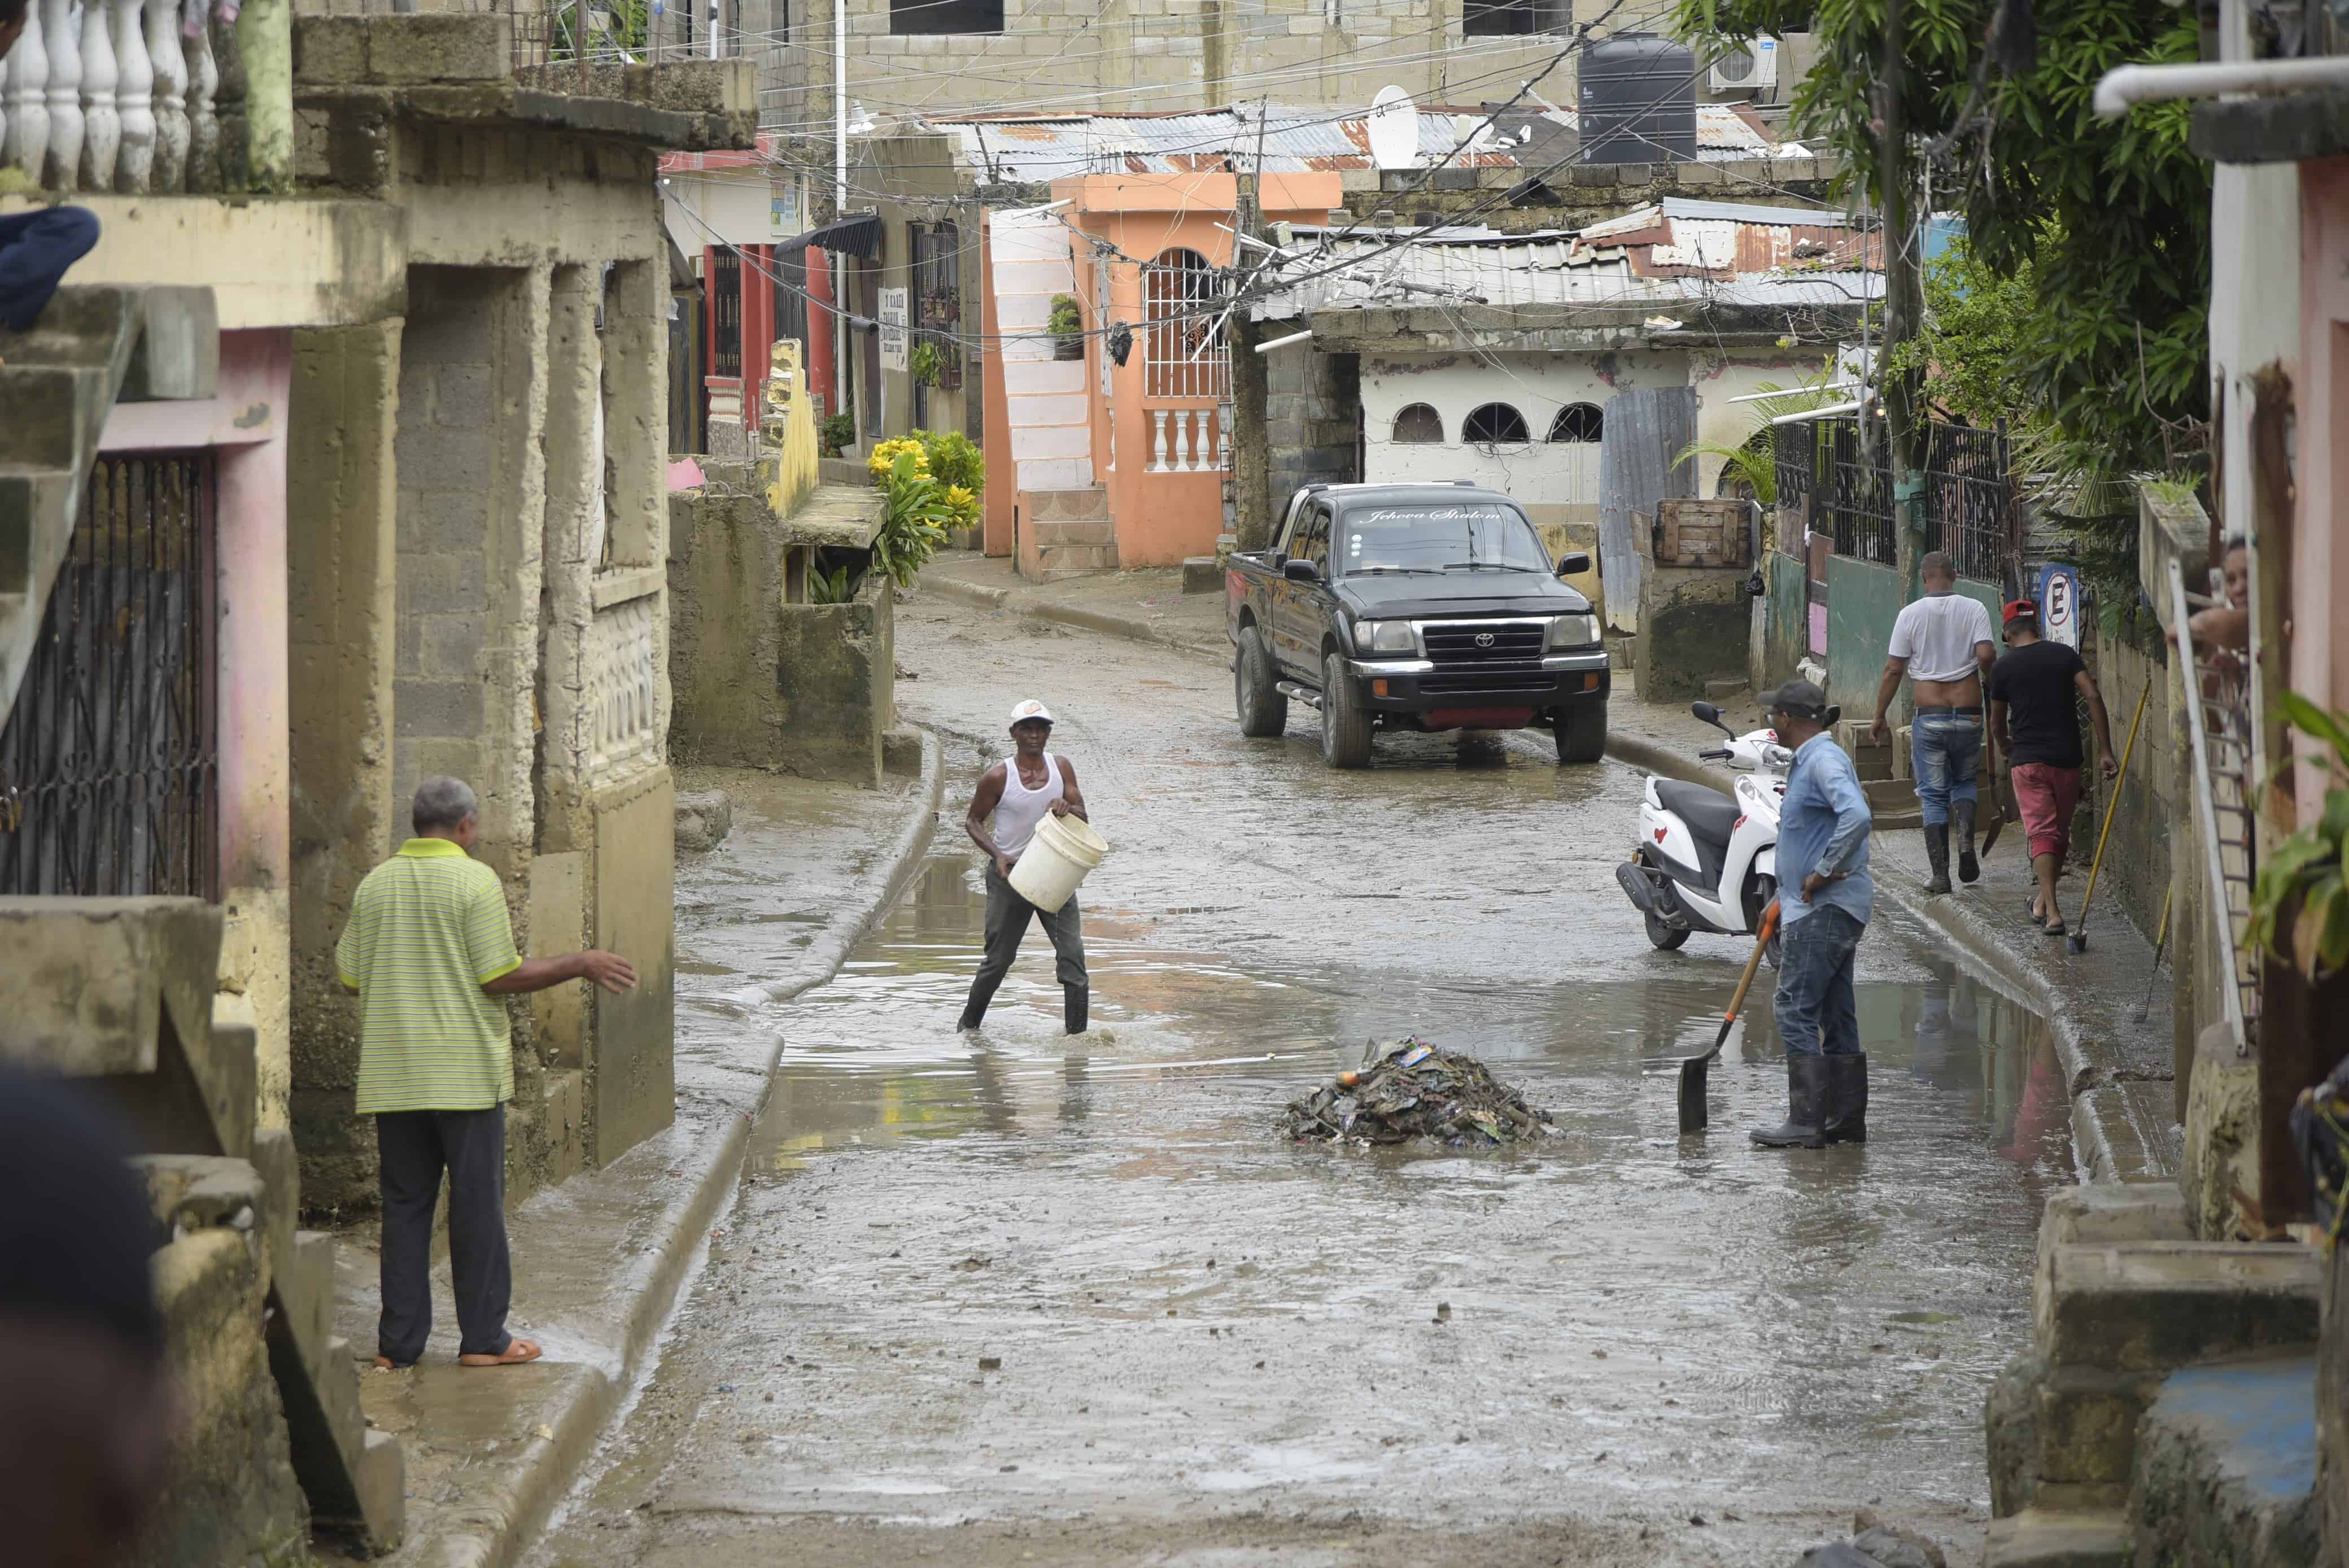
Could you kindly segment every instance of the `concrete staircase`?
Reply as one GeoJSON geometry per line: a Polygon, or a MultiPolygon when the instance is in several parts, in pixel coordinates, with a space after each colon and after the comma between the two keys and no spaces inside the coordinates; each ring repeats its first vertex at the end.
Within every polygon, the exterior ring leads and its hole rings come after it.
{"type": "Polygon", "coordinates": [[[299,1165],[289,1133],[255,1128],[256,1046],[250,1026],[216,1025],[212,1015],[223,925],[220,906],[185,898],[0,899],[0,1006],[36,1067],[93,1082],[130,1125],[158,1220],[172,1238],[155,1261],[158,1293],[192,1399],[191,1439],[166,1501],[180,1561],[241,1562],[278,1551],[283,1531],[312,1522],[340,1530],[374,1553],[397,1544],[404,1519],[404,1464],[398,1440],[366,1426],[350,1345],[332,1336],[335,1281],[332,1238],[296,1231],[299,1165]]]}
{"type": "Polygon", "coordinates": [[[2307,1568],[2315,1562],[2313,1347],[2318,1332],[2322,1255],[2307,1246],[2193,1242],[2179,1190],[2164,1182],[2085,1185],[2051,1197],[2043,1218],[2034,1288],[2034,1347],[1999,1376],[1985,1404],[1993,1512],[1985,1568],[2124,1568],[2135,1563],[2255,1562],[2276,1568],[2307,1568]]]}
{"type": "Polygon", "coordinates": [[[43,622],[47,596],[78,514],[84,488],[111,408],[117,402],[210,397],[218,385],[218,331],[215,304],[208,287],[61,287],[33,329],[22,334],[0,331],[0,718],[12,707],[43,622]]]}
{"type": "Polygon", "coordinates": [[[1105,490],[1098,485],[1074,489],[1022,491],[1021,500],[1022,526],[1032,535],[1032,548],[1025,539],[1019,558],[1021,573],[1032,581],[1048,582],[1117,570],[1117,547],[1105,490]]]}
{"type": "Polygon", "coordinates": [[[1836,724],[1834,739],[1852,757],[1878,831],[1921,827],[1922,817],[1906,766],[1905,730],[1895,733],[1891,746],[1877,746],[1870,738],[1868,720],[1844,718],[1836,724]]]}

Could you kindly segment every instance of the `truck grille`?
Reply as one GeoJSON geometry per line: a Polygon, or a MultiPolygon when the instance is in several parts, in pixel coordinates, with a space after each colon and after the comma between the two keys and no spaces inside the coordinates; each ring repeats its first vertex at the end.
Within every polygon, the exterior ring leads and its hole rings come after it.
{"type": "Polygon", "coordinates": [[[1538,664],[1548,627],[1546,618],[1461,624],[1428,623],[1422,627],[1427,656],[1439,666],[1484,668],[1497,665],[1538,664]]]}

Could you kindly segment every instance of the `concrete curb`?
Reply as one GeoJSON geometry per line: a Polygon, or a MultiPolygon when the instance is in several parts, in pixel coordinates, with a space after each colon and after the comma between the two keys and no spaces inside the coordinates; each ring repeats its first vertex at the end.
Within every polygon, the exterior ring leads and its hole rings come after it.
{"type": "Polygon", "coordinates": [[[1226,656],[1229,645],[1219,639],[1204,639],[1177,634],[1143,619],[1027,597],[1030,590],[991,587],[942,576],[917,580],[917,589],[933,589],[945,595],[1028,617],[1175,649],[1212,658],[1226,656]]]}
{"type": "MultiPolygon", "coordinates": [[[[468,1467],[465,1502],[410,1538],[396,1557],[403,1568],[507,1568],[537,1539],[649,1366],[659,1338],[703,1258],[707,1234],[734,1192],[750,1131],[765,1107],[784,1049],[780,1035],[737,1104],[711,1105],[706,1098],[698,1121],[636,1147],[612,1166],[554,1189],[566,1216],[605,1206],[639,1184],[677,1194],[656,1216],[645,1216],[639,1203],[615,1214],[636,1244],[603,1299],[611,1305],[607,1360],[544,1367],[558,1383],[537,1407],[536,1435],[496,1462],[468,1467]],[[707,1137],[712,1113],[722,1118],[719,1137],[707,1137]]],[[[924,732],[922,774],[913,796],[914,810],[859,898],[826,927],[792,978],[750,993],[762,1003],[784,1001],[836,976],[848,954],[899,893],[929,847],[943,797],[945,755],[936,736],[924,732]]],[[[528,1206],[512,1221],[516,1255],[530,1256],[528,1206]]]]}
{"type": "Polygon", "coordinates": [[[2127,1080],[2126,1065],[2102,1037],[2086,1030],[2066,990],[2021,961],[1995,937],[1983,904],[1962,897],[1928,895],[1901,878],[1878,879],[1878,894],[1936,932],[1962,962],[2021,998],[2048,1022],[2051,1039],[2064,1071],[2071,1105],[2075,1155],[2083,1181],[2114,1181],[2174,1174],[2166,1148],[2166,1130],[2141,1126],[2120,1087],[2127,1080]]]}

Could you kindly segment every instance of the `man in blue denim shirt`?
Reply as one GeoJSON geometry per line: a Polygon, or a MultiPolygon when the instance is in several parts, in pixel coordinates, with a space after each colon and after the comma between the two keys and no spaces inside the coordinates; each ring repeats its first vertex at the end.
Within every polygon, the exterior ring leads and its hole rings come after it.
{"type": "Polygon", "coordinates": [[[1867,1059],[1859,1042],[1854,986],[1856,947],[1872,913],[1873,888],[1868,871],[1872,818],[1851,758],[1825,732],[1829,714],[1824,690],[1798,679],[1783,686],[1767,699],[1779,741],[1795,753],[1783,797],[1776,859],[1782,952],[1774,1007],[1788,1058],[1790,1115],[1783,1127],[1752,1131],[1754,1141],[1765,1148],[1819,1148],[1830,1143],[1866,1141],[1867,1059]]]}

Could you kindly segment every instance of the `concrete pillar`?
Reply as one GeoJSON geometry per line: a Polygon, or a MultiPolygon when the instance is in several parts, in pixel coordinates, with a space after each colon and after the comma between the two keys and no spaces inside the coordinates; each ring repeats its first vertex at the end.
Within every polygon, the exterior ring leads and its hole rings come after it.
{"type": "Polygon", "coordinates": [[[398,422],[402,321],[393,318],[350,327],[295,332],[286,480],[301,520],[287,537],[291,754],[291,1119],[302,1156],[304,1199],[312,1206],[368,1205],[374,1201],[374,1138],[352,1112],[359,1048],[357,1006],[336,985],[332,954],[357,884],[396,837],[392,767],[396,505],[393,439],[398,422]]]}
{"type": "Polygon", "coordinates": [[[239,15],[234,34],[245,77],[249,189],[262,193],[290,193],[294,188],[295,169],[293,88],[293,0],[248,0],[239,15]]]}
{"type": "Polygon", "coordinates": [[[217,664],[220,733],[220,850],[225,923],[215,1021],[253,1026],[255,1031],[259,1126],[286,1127],[289,1082],[289,817],[288,428],[285,416],[293,384],[291,333],[265,330],[222,334],[223,381],[240,387],[241,408],[268,408],[267,438],[217,449],[219,638],[217,664]]]}

